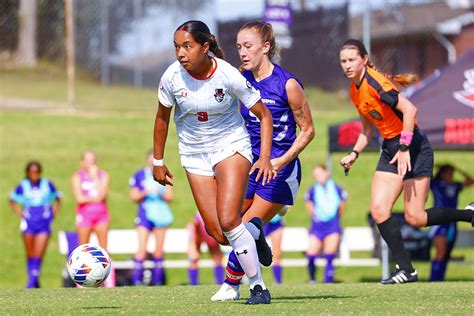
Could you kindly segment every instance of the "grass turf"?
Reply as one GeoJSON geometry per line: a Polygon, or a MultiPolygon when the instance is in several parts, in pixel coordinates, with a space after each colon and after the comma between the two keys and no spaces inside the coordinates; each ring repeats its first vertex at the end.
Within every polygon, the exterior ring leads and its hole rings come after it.
{"type": "Polygon", "coordinates": [[[4,314],[154,314],[165,314],[220,315],[233,313],[258,315],[269,314],[389,314],[406,315],[418,314],[422,315],[445,314],[472,314],[474,303],[472,299],[473,291],[473,282],[450,282],[446,283],[423,283],[389,286],[382,286],[377,284],[359,283],[333,284],[329,285],[287,284],[271,288],[272,300],[271,305],[247,306],[243,304],[248,296],[248,286],[242,286],[241,299],[237,301],[225,302],[210,302],[209,298],[218,286],[205,286],[127,287],[111,289],[41,289],[35,290],[13,289],[0,289],[0,311],[4,314]]]}

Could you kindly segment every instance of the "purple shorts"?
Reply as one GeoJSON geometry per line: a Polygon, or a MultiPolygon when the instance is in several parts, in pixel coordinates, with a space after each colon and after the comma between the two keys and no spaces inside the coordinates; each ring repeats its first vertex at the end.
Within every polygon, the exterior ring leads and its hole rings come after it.
{"type": "Polygon", "coordinates": [[[38,234],[45,233],[49,235],[51,234],[51,226],[53,219],[53,217],[50,218],[38,220],[30,220],[23,218],[21,219],[20,228],[22,234],[27,234],[36,235],[38,234]]]}
{"type": "Polygon", "coordinates": [[[270,222],[265,225],[264,228],[264,232],[265,236],[268,236],[277,230],[284,227],[283,220],[282,218],[281,220],[275,223],[270,222]]]}
{"type": "Polygon", "coordinates": [[[278,173],[277,177],[264,186],[261,184],[261,178],[259,182],[255,182],[257,171],[250,175],[248,187],[246,195],[246,199],[253,199],[255,194],[270,202],[285,205],[293,205],[296,199],[301,180],[301,167],[299,159],[296,158],[286,166],[278,173]]]}
{"type": "Polygon", "coordinates": [[[431,227],[429,233],[429,237],[432,239],[436,237],[445,237],[449,241],[447,242],[452,242],[456,240],[457,234],[457,227],[456,222],[452,222],[450,223],[433,226],[431,227]]]}
{"type": "Polygon", "coordinates": [[[309,230],[309,234],[314,236],[320,240],[322,241],[328,236],[334,233],[338,233],[341,234],[341,228],[340,224],[339,219],[340,218],[336,217],[335,218],[327,222],[320,222],[312,221],[312,225],[309,230]]]}

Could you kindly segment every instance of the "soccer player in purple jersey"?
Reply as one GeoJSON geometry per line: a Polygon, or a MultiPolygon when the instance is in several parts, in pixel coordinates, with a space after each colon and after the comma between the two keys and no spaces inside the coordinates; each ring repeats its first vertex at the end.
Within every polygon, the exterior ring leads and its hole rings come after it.
{"type": "Polygon", "coordinates": [[[324,283],[330,283],[334,282],[334,275],[335,269],[333,262],[336,256],[339,245],[341,233],[340,219],[344,210],[347,198],[347,192],[332,180],[328,171],[325,165],[320,164],[313,167],[313,173],[316,183],[309,188],[304,198],[307,211],[312,220],[312,224],[309,230],[309,243],[307,252],[308,264],[308,268],[311,284],[316,281],[315,277],[316,271],[315,260],[322,252],[326,261],[326,266],[324,274],[324,283]]]}
{"type": "Polygon", "coordinates": [[[42,168],[40,162],[32,161],[27,164],[26,169],[26,177],[15,189],[10,195],[9,203],[14,213],[20,217],[21,221],[20,227],[26,251],[27,259],[27,271],[28,275],[27,288],[39,288],[39,278],[41,269],[42,259],[48,244],[51,231],[51,225],[54,218],[58,213],[61,205],[61,202],[57,191],[54,185],[50,180],[41,177],[41,172],[42,168]]]}
{"type": "Polygon", "coordinates": [[[144,264],[147,254],[147,246],[150,233],[154,234],[155,240],[155,248],[153,254],[154,267],[152,271],[151,285],[165,285],[165,270],[163,265],[164,257],[164,244],[167,230],[173,221],[173,216],[168,204],[173,198],[173,191],[171,185],[164,186],[155,181],[152,174],[153,168],[153,153],[151,150],[147,153],[146,162],[146,166],[137,171],[129,180],[130,192],[130,198],[137,204],[138,212],[135,221],[138,239],[138,249],[134,259],[134,266],[132,276],[132,283],[140,286],[143,282],[144,264]]]}
{"type": "MultiPolygon", "coordinates": [[[[433,195],[435,207],[439,207],[452,208],[454,213],[458,205],[458,198],[461,191],[470,186],[474,185],[474,177],[473,177],[452,165],[448,164],[442,164],[439,168],[435,176],[430,182],[430,188],[433,195]],[[464,177],[463,182],[454,181],[453,177],[455,170],[464,177]]],[[[456,241],[457,233],[457,226],[456,222],[452,222],[445,224],[437,225],[430,227],[430,236],[432,240],[432,244],[436,250],[435,256],[432,262],[430,278],[430,281],[444,281],[447,266],[456,241]]]]}
{"type": "MultiPolygon", "coordinates": [[[[269,183],[264,185],[256,181],[255,176],[250,177],[245,201],[243,207],[243,220],[246,222],[255,217],[262,219],[264,223],[268,223],[285,205],[294,205],[301,178],[301,170],[298,155],[309,143],[315,135],[310,109],[301,82],[283,68],[271,62],[276,50],[274,35],[271,24],[259,21],[254,21],[241,26],[237,36],[237,47],[242,64],[243,74],[249,85],[259,90],[263,101],[273,115],[273,138],[271,156],[271,161],[274,169],[277,173],[277,177],[269,183]],[[297,127],[301,128],[300,133],[296,133],[297,127]]],[[[226,271],[226,280],[219,290],[210,300],[217,301],[239,299],[239,284],[242,277],[242,270],[239,266],[235,254],[231,251],[226,271]]],[[[260,121],[242,104],[241,113],[246,122],[246,126],[251,138],[254,157],[259,157],[260,137],[260,121]]],[[[262,248],[262,236],[255,231],[253,235],[257,242],[257,247],[262,248]]],[[[267,266],[271,264],[271,254],[270,262],[260,262],[267,266]]]]}

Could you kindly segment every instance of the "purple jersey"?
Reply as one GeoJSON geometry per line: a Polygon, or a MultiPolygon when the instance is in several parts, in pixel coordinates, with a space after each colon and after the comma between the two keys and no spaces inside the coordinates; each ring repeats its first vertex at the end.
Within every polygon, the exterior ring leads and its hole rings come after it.
{"type": "MultiPolygon", "coordinates": [[[[271,158],[276,158],[282,156],[292,145],[296,138],[296,124],[290,107],[288,103],[288,97],[285,86],[287,81],[292,78],[296,80],[302,86],[301,82],[288,72],[274,63],[274,68],[272,73],[269,77],[257,82],[254,77],[251,71],[243,71],[242,73],[244,76],[253,87],[260,91],[262,101],[271,112],[273,119],[273,138],[271,158]]],[[[260,157],[260,122],[242,103],[241,108],[241,113],[246,123],[246,127],[250,135],[254,157],[260,157]]]]}
{"type": "Polygon", "coordinates": [[[438,179],[433,179],[430,184],[431,190],[433,194],[434,200],[434,207],[443,207],[455,209],[457,208],[458,201],[458,197],[463,188],[463,184],[459,182],[455,182],[451,183],[438,179]]]}

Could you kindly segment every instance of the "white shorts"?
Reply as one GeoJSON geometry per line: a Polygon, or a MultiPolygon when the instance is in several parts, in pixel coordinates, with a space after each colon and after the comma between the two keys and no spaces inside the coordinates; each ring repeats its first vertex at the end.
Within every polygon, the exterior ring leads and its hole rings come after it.
{"type": "Polygon", "coordinates": [[[215,174],[214,169],[215,165],[227,158],[232,156],[237,152],[247,159],[252,165],[253,161],[252,149],[249,138],[245,138],[235,142],[234,142],[223,148],[217,151],[204,153],[191,154],[181,155],[181,163],[186,171],[194,174],[208,176],[214,176],[215,174]]]}

